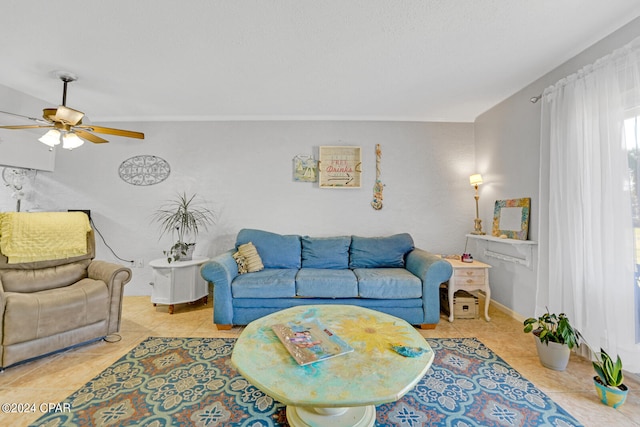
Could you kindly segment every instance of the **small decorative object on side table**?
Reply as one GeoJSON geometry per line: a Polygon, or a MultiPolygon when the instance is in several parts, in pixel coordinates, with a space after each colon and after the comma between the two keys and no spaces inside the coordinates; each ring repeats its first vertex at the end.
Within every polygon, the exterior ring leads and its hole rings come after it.
{"type": "Polygon", "coordinates": [[[153,260],[149,264],[153,269],[153,273],[154,281],[150,283],[153,287],[151,301],[154,305],[161,304],[165,304],[169,305],[169,314],[173,314],[175,304],[191,302],[202,300],[205,305],[208,301],[208,289],[207,282],[200,276],[200,266],[210,259],[206,257],[193,257],[193,259],[188,261],[176,261],[169,263],[165,258],[153,260]]]}
{"type": "Polygon", "coordinates": [[[456,259],[444,258],[453,266],[453,273],[448,283],[449,321],[453,323],[454,317],[454,295],[457,290],[474,291],[481,290],[485,292],[486,297],[484,307],[484,314],[486,321],[490,321],[488,310],[491,292],[489,282],[489,271],[490,265],[475,260],[472,262],[466,262],[456,259]]]}

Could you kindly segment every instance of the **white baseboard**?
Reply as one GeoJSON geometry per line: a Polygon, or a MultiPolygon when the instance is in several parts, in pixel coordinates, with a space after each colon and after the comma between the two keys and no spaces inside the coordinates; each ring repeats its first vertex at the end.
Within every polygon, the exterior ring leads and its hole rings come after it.
{"type": "MultiPolygon", "coordinates": [[[[493,300],[492,299],[490,305],[508,315],[512,318],[522,323],[526,318],[518,313],[503,305],[493,300]]],[[[623,370],[624,376],[632,379],[637,382],[640,382],[640,373],[633,373],[623,370]]],[[[592,360],[591,359],[588,348],[587,348],[585,353],[580,355],[588,360],[592,360]]],[[[484,292],[479,291],[478,293],[484,298],[485,297],[484,292]]],[[[579,354],[578,349],[573,348],[575,352],[579,354]]],[[[586,346],[580,346],[581,348],[586,346]]]]}
{"type": "Polygon", "coordinates": [[[640,383],[640,373],[633,373],[623,370],[624,377],[625,376],[631,378],[635,381],[640,383]]]}
{"type": "MultiPolygon", "coordinates": [[[[526,318],[518,313],[492,299],[490,305],[511,317],[512,318],[522,323],[526,318]]],[[[476,292],[484,298],[486,297],[483,291],[476,292]]]]}

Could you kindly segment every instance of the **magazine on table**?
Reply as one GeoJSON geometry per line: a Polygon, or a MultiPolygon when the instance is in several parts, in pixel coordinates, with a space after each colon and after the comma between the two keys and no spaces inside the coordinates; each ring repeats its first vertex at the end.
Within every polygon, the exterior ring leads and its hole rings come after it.
{"type": "Polygon", "coordinates": [[[317,321],[306,321],[302,322],[291,322],[284,324],[278,324],[271,326],[274,332],[299,365],[305,365],[352,352],[353,348],[346,343],[339,337],[326,327],[317,321]]]}

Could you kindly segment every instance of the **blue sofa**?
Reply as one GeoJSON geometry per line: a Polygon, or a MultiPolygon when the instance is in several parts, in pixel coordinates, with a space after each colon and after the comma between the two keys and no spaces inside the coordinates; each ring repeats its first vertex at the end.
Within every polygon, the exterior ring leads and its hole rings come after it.
{"type": "Polygon", "coordinates": [[[335,237],[313,237],[294,235],[283,235],[255,229],[242,229],[237,235],[235,248],[215,257],[200,268],[202,277],[214,285],[214,301],[213,320],[219,329],[229,329],[233,325],[245,325],[258,318],[292,306],[315,304],[347,304],[365,307],[393,315],[423,328],[434,329],[440,318],[439,286],[451,277],[452,265],[433,254],[414,247],[413,239],[407,233],[384,237],[339,236],[335,237]],[[260,271],[239,274],[234,254],[239,246],[249,243],[253,244],[265,268],[260,271]]]}

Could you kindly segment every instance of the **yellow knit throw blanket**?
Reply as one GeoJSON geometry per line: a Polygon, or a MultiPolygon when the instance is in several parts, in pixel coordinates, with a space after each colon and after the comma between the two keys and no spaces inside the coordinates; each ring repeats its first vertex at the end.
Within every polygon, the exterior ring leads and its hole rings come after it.
{"type": "Polygon", "coordinates": [[[89,221],[85,213],[79,212],[9,212],[0,214],[0,250],[8,259],[8,264],[13,264],[38,261],[63,259],[87,254],[87,234],[91,229],[89,221]]]}

